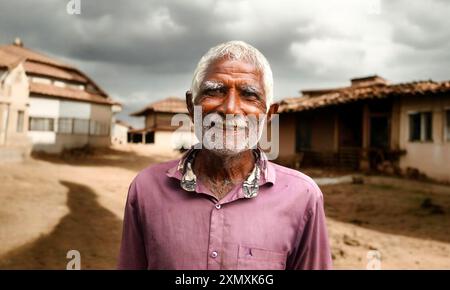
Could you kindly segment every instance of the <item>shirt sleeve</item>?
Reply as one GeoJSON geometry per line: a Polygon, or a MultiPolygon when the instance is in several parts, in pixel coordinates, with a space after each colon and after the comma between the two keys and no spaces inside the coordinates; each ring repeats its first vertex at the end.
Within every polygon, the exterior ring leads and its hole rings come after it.
{"type": "Polygon", "coordinates": [[[299,233],[298,245],[289,257],[287,267],[287,269],[300,270],[327,270],[332,269],[332,262],[325,217],[323,202],[323,196],[318,186],[315,184],[314,189],[316,193],[309,209],[305,214],[302,221],[302,229],[299,233]]]}
{"type": "Polygon", "coordinates": [[[134,180],[129,187],[123,222],[123,230],[118,263],[118,269],[124,270],[131,269],[147,269],[147,262],[145,246],[138,210],[137,195],[136,180],[134,180]]]}

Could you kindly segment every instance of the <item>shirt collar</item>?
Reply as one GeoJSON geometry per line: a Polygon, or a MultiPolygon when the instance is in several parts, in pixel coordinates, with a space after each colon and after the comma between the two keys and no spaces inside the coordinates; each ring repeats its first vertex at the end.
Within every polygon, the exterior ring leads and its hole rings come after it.
{"type": "MultiPolygon", "coordinates": [[[[245,198],[252,198],[257,196],[261,185],[268,183],[274,184],[276,175],[272,164],[268,160],[266,154],[261,149],[257,148],[258,149],[253,149],[256,159],[255,165],[251,173],[243,183],[242,186],[242,191],[245,198]]],[[[180,186],[187,191],[195,191],[197,182],[197,178],[194,173],[192,167],[193,160],[200,149],[194,149],[195,146],[186,152],[179,161],[177,165],[171,168],[167,172],[167,176],[180,180],[180,186]]]]}

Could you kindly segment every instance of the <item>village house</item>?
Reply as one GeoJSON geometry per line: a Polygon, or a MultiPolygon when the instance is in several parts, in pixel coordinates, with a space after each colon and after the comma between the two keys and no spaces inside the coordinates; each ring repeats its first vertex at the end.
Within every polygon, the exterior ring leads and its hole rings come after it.
{"type": "Polygon", "coordinates": [[[113,128],[111,136],[111,140],[113,144],[124,144],[128,143],[128,135],[130,130],[133,130],[133,127],[129,124],[121,120],[115,120],[114,125],[113,123],[113,128]]]}
{"type": "Polygon", "coordinates": [[[121,111],[121,105],[113,100],[92,80],[78,69],[25,47],[19,38],[13,44],[0,46],[0,150],[11,156],[11,150],[6,148],[24,148],[31,146],[32,151],[43,151],[53,153],[58,153],[65,149],[75,148],[87,145],[92,146],[107,146],[111,144],[111,132],[115,113],[121,111]]]}
{"type": "Polygon", "coordinates": [[[28,127],[29,87],[23,64],[23,58],[0,50],[0,161],[19,161],[24,159],[31,152],[31,144],[29,141],[26,128],[28,127]]]}
{"type": "Polygon", "coordinates": [[[168,98],[151,103],[144,108],[129,115],[131,116],[138,117],[144,117],[145,126],[141,129],[129,130],[129,142],[148,144],[160,150],[175,150],[180,149],[184,146],[190,146],[194,144],[196,140],[191,127],[189,130],[181,130],[181,124],[172,125],[172,117],[178,114],[184,114],[188,115],[188,112],[185,100],[177,97],[168,97],[168,98]]]}
{"type": "Polygon", "coordinates": [[[351,79],[351,86],[339,88],[311,90],[303,90],[301,97],[287,98],[279,102],[280,124],[280,160],[296,160],[298,165],[342,166],[360,170],[383,170],[393,173],[426,176],[439,181],[450,182],[450,81],[438,82],[430,80],[396,84],[391,84],[383,78],[378,76],[351,79]]]}

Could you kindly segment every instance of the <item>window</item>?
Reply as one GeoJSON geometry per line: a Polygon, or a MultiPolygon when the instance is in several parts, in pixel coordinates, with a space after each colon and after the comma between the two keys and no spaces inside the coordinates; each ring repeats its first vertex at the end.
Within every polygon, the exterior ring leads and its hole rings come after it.
{"type": "Polygon", "coordinates": [[[54,82],[53,80],[53,84],[58,87],[64,87],[62,88],[66,87],[66,83],[64,82],[55,80],[54,82]]]}
{"type": "Polygon", "coordinates": [[[98,127],[100,127],[98,122],[96,121],[91,120],[90,125],[90,135],[99,135],[100,128],[98,127]]]}
{"type": "Polygon", "coordinates": [[[51,84],[52,81],[50,79],[46,78],[36,77],[32,77],[31,80],[31,82],[35,83],[50,84],[51,84]]]}
{"type": "Polygon", "coordinates": [[[450,109],[446,110],[446,138],[447,141],[450,141],[450,109]]]}
{"type": "Polygon", "coordinates": [[[418,113],[413,113],[409,115],[409,137],[410,141],[432,141],[432,112],[420,112],[418,113]]]}
{"type": "Polygon", "coordinates": [[[97,121],[91,120],[90,125],[90,135],[101,136],[108,136],[109,134],[109,124],[105,123],[102,123],[97,121]]]}
{"type": "Polygon", "coordinates": [[[54,119],[50,118],[42,118],[30,117],[30,131],[53,131],[54,129],[54,119]]]}
{"type": "Polygon", "coordinates": [[[73,129],[73,119],[69,118],[60,118],[58,121],[58,133],[69,134],[71,134],[73,129]]]}
{"type": "Polygon", "coordinates": [[[19,132],[23,132],[24,126],[24,111],[20,111],[19,109],[17,116],[17,124],[16,131],[19,132]]]}
{"type": "Polygon", "coordinates": [[[74,124],[73,129],[73,133],[76,134],[88,134],[89,132],[89,120],[85,119],[73,119],[74,124]]]}
{"type": "Polygon", "coordinates": [[[154,132],[146,132],[145,135],[145,142],[146,144],[150,144],[154,143],[154,132]]]}

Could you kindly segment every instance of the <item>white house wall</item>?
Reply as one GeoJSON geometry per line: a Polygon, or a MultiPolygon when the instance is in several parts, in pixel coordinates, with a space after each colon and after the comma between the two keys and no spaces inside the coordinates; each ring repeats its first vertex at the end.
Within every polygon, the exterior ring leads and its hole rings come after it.
{"type": "Polygon", "coordinates": [[[113,124],[112,129],[113,127],[111,137],[113,143],[120,144],[125,144],[127,143],[128,135],[128,127],[121,124],[116,124],[113,124]]]}
{"type": "MultiPolygon", "coordinates": [[[[59,99],[55,99],[36,97],[30,96],[30,100],[29,115],[31,117],[54,118],[55,119],[59,117],[60,103],[59,99]]],[[[29,131],[28,134],[31,140],[34,149],[39,149],[39,144],[47,145],[51,144],[55,144],[56,140],[56,132],[42,131],[29,131]]]]}
{"type": "Polygon", "coordinates": [[[111,106],[107,105],[93,104],[91,106],[91,110],[89,118],[93,120],[94,120],[102,122],[110,123],[112,118],[112,111],[111,106]]]}
{"type": "Polygon", "coordinates": [[[30,100],[29,117],[34,117],[57,118],[59,115],[60,101],[57,99],[45,98],[30,96],[30,100]]]}
{"type": "Polygon", "coordinates": [[[113,119],[112,106],[108,105],[95,104],[91,104],[90,119],[104,124],[108,124],[109,134],[106,136],[89,136],[89,145],[96,147],[103,147],[111,145],[112,123],[113,119]]]}
{"type": "Polygon", "coordinates": [[[64,101],[62,100],[58,102],[60,102],[59,113],[59,117],[62,118],[73,118],[86,119],[90,119],[91,111],[91,105],[92,104],[88,103],[69,101],[64,101]]]}
{"type": "Polygon", "coordinates": [[[111,139],[110,135],[106,136],[95,136],[87,134],[69,134],[57,133],[58,129],[58,119],[63,118],[70,118],[90,120],[94,120],[106,124],[111,124],[112,116],[111,106],[95,104],[84,102],[63,100],[32,96],[30,98],[30,117],[37,117],[50,118],[54,119],[54,132],[40,131],[29,131],[28,134],[32,141],[34,150],[39,151],[44,151],[54,153],[59,153],[65,148],[74,148],[81,147],[88,144],[94,146],[106,146],[110,145],[111,139]]]}
{"type": "Polygon", "coordinates": [[[23,146],[27,146],[28,140],[25,130],[21,132],[17,132],[18,115],[18,111],[22,111],[24,113],[23,128],[27,128],[27,107],[29,104],[29,88],[27,78],[22,63],[9,71],[3,72],[0,78],[0,101],[1,107],[0,132],[0,145],[23,146]]]}
{"type": "Polygon", "coordinates": [[[406,154],[400,157],[400,166],[404,171],[408,168],[415,168],[429,177],[439,181],[450,182],[450,142],[445,134],[446,124],[445,111],[450,109],[450,100],[449,96],[436,97],[434,96],[421,96],[417,97],[403,98],[400,113],[400,148],[406,150],[406,154]],[[416,112],[422,112],[427,111],[432,112],[432,141],[412,142],[409,139],[409,113],[416,112]]]}

